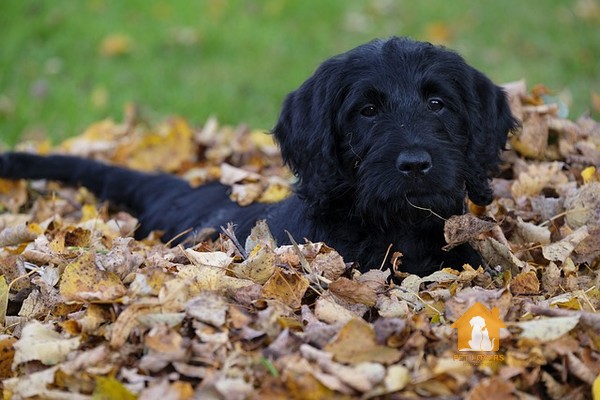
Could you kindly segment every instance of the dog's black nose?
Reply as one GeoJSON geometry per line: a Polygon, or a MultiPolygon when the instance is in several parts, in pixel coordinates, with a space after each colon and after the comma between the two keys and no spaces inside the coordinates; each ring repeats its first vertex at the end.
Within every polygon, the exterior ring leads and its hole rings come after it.
{"type": "Polygon", "coordinates": [[[396,168],[404,175],[415,178],[421,177],[427,174],[432,169],[432,160],[430,154],[424,150],[413,149],[400,153],[396,160],[396,168]]]}

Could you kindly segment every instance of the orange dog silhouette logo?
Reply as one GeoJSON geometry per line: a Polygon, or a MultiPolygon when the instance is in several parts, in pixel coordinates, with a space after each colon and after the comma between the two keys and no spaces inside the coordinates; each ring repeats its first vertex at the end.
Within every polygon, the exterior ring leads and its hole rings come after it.
{"type": "Polygon", "coordinates": [[[497,307],[493,307],[491,311],[481,303],[477,302],[470,308],[458,319],[450,327],[458,330],[458,347],[459,351],[499,351],[499,332],[501,328],[506,328],[506,326],[499,316],[499,311],[497,307]]]}

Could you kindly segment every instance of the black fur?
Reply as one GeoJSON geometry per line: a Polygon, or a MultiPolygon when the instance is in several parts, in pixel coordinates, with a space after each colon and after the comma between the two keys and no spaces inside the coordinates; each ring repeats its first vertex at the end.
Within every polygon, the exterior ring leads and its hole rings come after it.
{"type": "Polygon", "coordinates": [[[254,204],[243,208],[228,200],[226,186],[215,183],[193,189],[180,179],[166,175],[150,175],[67,156],[41,157],[19,153],[6,153],[0,157],[0,175],[9,178],[54,179],[85,185],[101,197],[127,206],[137,214],[142,226],[135,236],[142,237],[155,229],[165,230],[167,240],[190,228],[218,227],[232,220],[238,227],[238,234],[243,240],[257,219],[266,219],[279,242],[287,242],[286,229],[298,240],[324,241],[339,251],[347,261],[359,261],[362,270],[379,267],[390,244],[403,254],[401,269],[424,276],[442,266],[459,267],[464,263],[479,264],[479,256],[466,244],[444,253],[443,218],[463,213],[466,194],[476,204],[485,205],[493,201],[488,179],[496,172],[508,132],[516,127],[503,91],[454,52],[425,43],[399,38],[386,40],[376,40],[325,61],[301,87],[287,96],[278,122],[273,132],[286,162],[298,177],[294,196],[276,205],[254,204]]]}

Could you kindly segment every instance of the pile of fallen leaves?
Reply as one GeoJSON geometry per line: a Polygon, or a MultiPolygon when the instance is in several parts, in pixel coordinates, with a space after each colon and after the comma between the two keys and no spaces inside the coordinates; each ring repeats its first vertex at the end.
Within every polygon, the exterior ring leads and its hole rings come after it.
{"type": "MultiPolygon", "coordinates": [[[[508,85],[514,112],[523,122],[521,133],[512,137],[502,176],[494,181],[496,200],[485,211],[449,219],[445,227],[449,247],[468,241],[481,251],[489,267],[453,266],[425,277],[396,273],[396,283],[390,283],[390,269],[360,273],[327,244],[306,242],[278,248],[265,225],[259,223],[245,243],[236,243],[231,233],[192,248],[170,248],[158,241],[159,233],[138,242],[130,237],[138,223],[133,216],[99,203],[86,189],[69,188],[53,182],[0,182],[0,290],[0,377],[4,398],[118,399],[375,398],[590,398],[600,398],[600,269],[600,176],[594,166],[600,165],[600,124],[585,115],[575,121],[564,119],[563,106],[549,98],[542,87],[527,92],[524,82],[508,85]],[[459,353],[455,323],[476,301],[490,308],[504,323],[498,352],[459,353]]],[[[217,178],[232,186],[232,198],[241,203],[278,201],[289,194],[291,177],[283,166],[271,137],[250,129],[219,127],[213,120],[197,131],[177,117],[153,127],[141,120],[133,108],[128,108],[123,122],[102,121],[54,149],[144,170],[161,170],[178,174],[195,186],[217,178]]],[[[51,149],[45,143],[22,145],[43,154],[51,149]]],[[[397,254],[389,258],[398,265],[402,258],[397,254]]]]}

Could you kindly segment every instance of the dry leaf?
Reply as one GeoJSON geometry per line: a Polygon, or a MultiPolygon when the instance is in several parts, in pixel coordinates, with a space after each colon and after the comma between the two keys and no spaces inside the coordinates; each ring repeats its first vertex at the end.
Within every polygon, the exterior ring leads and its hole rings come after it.
{"type": "Polygon", "coordinates": [[[391,364],[399,360],[401,356],[399,350],[377,344],[374,330],[371,325],[363,320],[353,318],[340,330],[336,338],[329,344],[324,349],[332,354],[335,361],[351,364],[358,364],[364,362],[374,362],[386,364],[391,364]]]}
{"type": "Polygon", "coordinates": [[[373,289],[364,284],[341,277],[329,285],[329,290],[335,295],[351,303],[359,303],[367,305],[369,307],[373,307],[377,301],[377,295],[373,289]]]}
{"type": "Polygon", "coordinates": [[[545,258],[550,261],[565,261],[571,254],[578,244],[589,236],[588,230],[587,226],[584,225],[572,233],[561,240],[542,247],[542,251],[545,258]]]}
{"type": "Polygon", "coordinates": [[[293,271],[289,271],[277,268],[274,273],[264,285],[263,288],[262,293],[265,298],[271,298],[276,299],[293,308],[296,309],[300,307],[304,294],[309,286],[309,281],[303,276],[293,271]]]}
{"type": "Polygon", "coordinates": [[[496,222],[484,220],[470,214],[464,214],[457,216],[453,216],[446,220],[444,227],[444,237],[448,245],[444,247],[445,250],[449,250],[458,245],[477,239],[480,234],[491,230],[496,226],[496,222]]]}
{"type": "Polygon", "coordinates": [[[116,33],[106,36],[102,41],[100,45],[100,52],[103,56],[108,57],[112,57],[124,55],[131,52],[133,45],[133,41],[131,37],[125,34],[116,33]]]}
{"type": "Polygon", "coordinates": [[[569,332],[578,324],[580,319],[578,315],[566,317],[559,317],[538,319],[529,321],[519,322],[514,325],[522,329],[521,333],[518,335],[522,338],[532,339],[544,342],[555,340],[569,332]]]}
{"type": "Polygon", "coordinates": [[[12,368],[14,357],[15,351],[14,344],[18,339],[11,337],[0,338],[0,380],[12,377],[14,374],[12,368]]]}
{"type": "Polygon", "coordinates": [[[600,228],[600,182],[590,182],[580,188],[574,193],[566,198],[565,203],[565,207],[567,211],[566,216],[566,221],[572,228],[576,229],[586,225],[591,228],[600,228]]]}
{"type": "Polygon", "coordinates": [[[202,322],[210,324],[217,327],[224,325],[226,321],[226,313],[229,307],[227,302],[224,297],[214,292],[208,291],[203,291],[197,296],[187,302],[186,307],[186,312],[189,316],[202,322]]]}
{"type": "Polygon", "coordinates": [[[26,223],[3,229],[0,233],[0,247],[11,246],[17,245],[23,243],[32,241],[42,234],[43,232],[42,228],[38,225],[34,223],[26,223]]]}
{"type": "Polygon", "coordinates": [[[67,301],[86,302],[96,301],[105,302],[115,301],[124,295],[127,290],[118,276],[111,272],[100,270],[95,263],[95,255],[92,251],[88,251],[66,266],[60,281],[60,293],[67,301]]]}
{"type": "Polygon", "coordinates": [[[510,284],[510,289],[513,295],[526,295],[537,294],[540,289],[540,283],[536,275],[535,271],[530,271],[526,272],[522,272],[513,278],[510,284]]]}
{"type": "Polygon", "coordinates": [[[45,365],[54,365],[64,360],[71,352],[79,347],[81,341],[81,337],[65,338],[51,328],[35,320],[31,320],[23,329],[20,339],[14,343],[15,352],[13,363],[13,368],[23,363],[34,360],[38,360],[45,365]]]}
{"type": "Polygon", "coordinates": [[[544,188],[549,187],[556,188],[560,185],[568,182],[568,178],[562,171],[563,163],[559,162],[553,162],[551,163],[546,163],[532,164],[528,165],[526,170],[520,173],[517,180],[513,184],[511,189],[513,198],[518,199],[521,197],[531,197],[539,195],[544,188]]]}
{"type": "Polygon", "coordinates": [[[275,271],[275,254],[271,248],[265,245],[258,244],[248,256],[248,258],[239,264],[233,264],[232,268],[231,268],[236,277],[251,280],[256,283],[263,284],[268,281],[275,271]]]}

